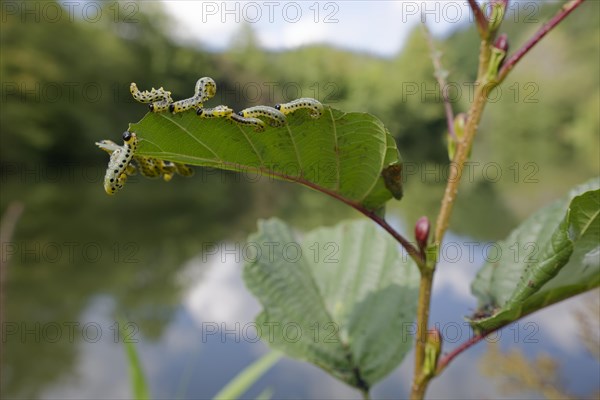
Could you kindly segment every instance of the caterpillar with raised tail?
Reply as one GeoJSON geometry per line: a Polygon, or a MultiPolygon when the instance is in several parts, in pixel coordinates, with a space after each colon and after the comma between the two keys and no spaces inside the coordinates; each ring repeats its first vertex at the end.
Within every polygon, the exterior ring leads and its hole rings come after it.
{"type": "Polygon", "coordinates": [[[133,81],[130,85],[130,92],[135,100],[141,103],[150,103],[149,108],[151,112],[159,112],[167,110],[173,101],[171,97],[171,92],[166,90],[162,87],[158,89],[152,88],[152,91],[140,91],[137,86],[133,81]]]}
{"type": "Polygon", "coordinates": [[[284,114],[280,111],[272,107],[264,106],[260,105],[244,109],[237,114],[240,116],[246,118],[253,118],[264,117],[270,120],[270,126],[278,127],[282,126],[286,124],[286,118],[284,114]]]}
{"type": "MultiPolygon", "coordinates": [[[[101,140],[95,144],[101,149],[105,151],[110,155],[115,151],[123,147],[116,144],[116,143],[110,140],[101,140]]],[[[130,176],[137,174],[137,170],[135,166],[131,163],[125,168],[125,173],[130,176]]]]}
{"type": "MultiPolygon", "coordinates": [[[[144,156],[135,155],[127,161],[124,157],[127,153],[127,140],[122,147],[110,140],[102,140],[96,143],[97,146],[111,155],[105,179],[105,189],[108,194],[114,194],[117,190],[122,188],[127,180],[127,176],[131,176],[136,174],[138,170],[142,176],[149,178],[159,178],[161,175],[166,182],[170,181],[175,173],[188,177],[194,175],[194,170],[187,165],[144,156]],[[118,166],[125,164],[124,171],[115,170],[114,166],[111,168],[111,163],[118,166]],[[137,168],[131,163],[132,159],[137,164],[137,168]]],[[[137,146],[137,137],[134,142],[136,147],[130,147],[133,152],[137,146]]]]}
{"type": "Polygon", "coordinates": [[[110,142],[117,147],[112,151],[104,180],[104,188],[107,194],[112,195],[117,191],[123,188],[128,176],[127,171],[132,171],[129,167],[138,143],[136,133],[125,131],[122,136],[124,143],[122,147],[110,142]]]}
{"type": "Polygon", "coordinates": [[[194,96],[187,99],[177,101],[169,105],[169,110],[173,113],[183,112],[193,108],[197,109],[203,107],[203,103],[214,96],[216,93],[216,83],[211,77],[202,77],[196,83],[194,96]]]}
{"type": "Polygon", "coordinates": [[[323,112],[324,107],[318,100],[311,98],[300,98],[290,102],[281,104],[276,104],[275,108],[281,112],[286,115],[294,112],[300,109],[306,109],[310,110],[310,116],[313,118],[320,118],[323,112]]]}

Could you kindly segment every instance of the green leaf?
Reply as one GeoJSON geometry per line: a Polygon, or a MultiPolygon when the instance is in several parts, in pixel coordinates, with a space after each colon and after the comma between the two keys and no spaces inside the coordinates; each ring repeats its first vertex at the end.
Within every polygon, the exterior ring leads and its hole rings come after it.
{"type": "Polygon", "coordinates": [[[326,106],[322,117],[314,120],[301,110],[287,116],[287,125],[279,128],[269,127],[263,132],[255,132],[252,127],[240,126],[227,119],[202,119],[192,111],[173,115],[169,113],[148,113],[139,123],[131,124],[130,130],[136,133],[141,140],[136,154],[176,162],[244,172],[254,174],[258,173],[280,179],[297,182],[331,195],[351,205],[375,211],[380,209],[393,197],[400,198],[402,194],[397,182],[388,188],[382,176],[383,169],[400,163],[400,157],[394,140],[380,121],[371,115],[363,113],[346,113],[326,106]]]}
{"type": "Polygon", "coordinates": [[[500,327],[542,308],[600,285],[600,184],[600,180],[595,179],[574,189],[564,198],[537,212],[511,233],[505,241],[498,243],[502,254],[493,262],[488,262],[478,274],[472,285],[472,290],[479,301],[479,309],[471,319],[472,326],[479,330],[488,330],[500,327]]]}
{"type": "Polygon", "coordinates": [[[237,399],[245,392],[267,371],[278,361],[281,359],[281,354],[277,352],[270,352],[265,355],[247,367],[242,371],[215,395],[214,400],[230,400],[237,399]]]}
{"type": "Polygon", "coordinates": [[[266,388],[257,396],[257,400],[270,400],[272,397],[273,393],[273,389],[271,388],[266,388]]]}
{"type": "MultiPolygon", "coordinates": [[[[150,399],[149,389],[145,377],[138,355],[135,345],[130,340],[124,339],[123,342],[127,356],[129,368],[130,381],[132,386],[133,398],[143,400],[150,399]]],[[[130,334],[122,328],[127,324],[119,323],[122,336],[126,338],[130,334]]]]}
{"type": "Polygon", "coordinates": [[[259,222],[259,231],[250,236],[248,246],[255,249],[255,254],[249,256],[243,272],[246,285],[260,301],[264,308],[257,321],[262,338],[272,347],[292,357],[308,361],[322,368],[334,376],[364,392],[398,365],[411,347],[412,341],[407,333],[409,326],[415,319],[419,276],[418,269],[410,258],[403,259],[395,241],[368,221],[345,222],[334,227],[314,230],[298,240],[287,225],[276,219],[259,222]]]}

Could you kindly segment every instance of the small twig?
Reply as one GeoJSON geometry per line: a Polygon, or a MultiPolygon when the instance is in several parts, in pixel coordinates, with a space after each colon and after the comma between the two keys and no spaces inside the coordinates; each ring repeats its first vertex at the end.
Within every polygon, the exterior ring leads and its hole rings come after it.
{"type": "Polygon", "coordinates": [[[507,59],[500,71],[499,71],[497,79],[499,83],[503,81],[508,74],[523,57],[549,32],[579,6],[586,0],[572,0],[565,4],[564,4],[554,17],[540,28],[517,52],[507,59]]]}
{"type": "Polygon", "coordinates": [[[435,48],[432,36],[424,22],[422,25],[423,30],[428,42],[430,50],[430,54],[435,71],[434,74],[438,82],[444,105],[446,116],[449,133],[454,141],[458,140],[454,128],[454,114],[447,92],[447,84],[446,79],[447,71],[444,70],[441,61],[441,52],[435,48]]]}
{"type": "MultiPolygon", "coordinates": [[[[409,255],[415,262],[420,269],[425,265],[425,260],[420,251],[410,242],[392,227],[381,217],[374,212],[364,207],[362,204],[351,201],[335,191],[327,189],[301,177],[294,176],[278,173],[272,170],[258,168],[253,171],[264,173],[271,176],[276,176],[283,179],[299,183],[330,196],[346,204],[365,215],[386,230],[398,243],[402,245],[409,255]]],[[[234,166],[237,164],[228,164],[234,166]]]]}
{"type": "Polygon", "coordinates": [[[469,5],[475,17],[476,23],[477,28],[481,38],[486,39],[488,35],[488,21],[483,12],[475,0],[468,0],[469,5]]]}
{"type": "Polygon", "coordinates": [[[495,330],[485,332],[475,335],[471,338],[465,342],[449,353],[441,357],[438,363],[436,370],[436,375],[439,375],[447,366],[450,362],[460,354],[466,350],[479,342],[485,338],[489,334],[494,332],[495,330]]]}
{"type": "Polygon", "coordinates": [[[417,266],[421,269],[425,265],[425,261],[420,251],[411,243],[398,232],[389,225],[385,220],[374,213],[363,208],[353,207],[371,219],[379,225],[389,233],[398,242],[402,245],[412,259],[416,262],[417,266]]]}

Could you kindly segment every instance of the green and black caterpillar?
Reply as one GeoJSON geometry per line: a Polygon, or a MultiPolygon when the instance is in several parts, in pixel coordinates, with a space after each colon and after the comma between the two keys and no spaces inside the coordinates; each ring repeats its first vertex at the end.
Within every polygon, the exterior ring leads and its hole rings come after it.
{"type": "Polygon", "coordinates": [[[255,131],[263,132],[267,124],[274,127],[280,127],[286,124],[286,115],[302,109],[308,109],[312,118],[320,118],[323,112],[323,106],[318,100],[311,98],[300,98],[287,103],[281,103],[271,107],[262,105],[246,108],[236,113],[229,107],[222,105],[212,108],[204,108],[204,103],[215,96],[217,88],[215,81],[209,77],[203,77],[196,82],[193,97],[173,102],[170,91],[166,90],[162,87],[148,91],[140,91],[135,83],[131,83],[130,90],[134,99],[141,103],[149,103],[150,112],[160,112],[169,111],[174,114],[183,112],[193,109],[201,118],[226,118],[240,125],[253,127],[255,131]]]}
{"type": "Polygon", "coordinates": [[[195,173],[188,165],[143,156],[135,155],[138,143],[137,134],[125,130],[122,136],[125,143],[121,146],[110,140],[103,140],[95,143],[99,148],[110,154],[109,164],[104,179],[104,188],[107,194],[112,195],[123,188],[128,176],[135,175],[139,169],[140,175],[150,178],[157,178],[162,176],[165,181],[170,181],[175,173],[184,176],[191,176],[195,173]],[[137,167],[131,163],[134,161],[137,167]]]}
{"type": "MultiPolygon", "coordinates": [[[[287,124],[286,116],[299,110],[307,109],[311,118],[318,118],[322,116],[324,107],[318,100],[310,98],[300,98],[287,103],[277,104],[273,107],[261,105],[250,107],[237,112],[225,105],[221,105],[210,108],[205,108],[204,103],[216,95],[217,87],[216,83],[211,77],[201,77],[195,84],[193,97],[173,102],[171,92],[163,88],[141,91],[133,81],[130,85],[130,93],[136,101],[148,105],[150,112],[154,113],[169,112],[175,115],[193,109],[200,118],[211,119],[220,118],[228,120],[238,125],[251,127],[257,132],[264,132],[267,126],[276,127],[281,127],[287,124]]],[[[194,171],[187,165],[134,154],[138,146],[138,139],[136,133],[125,131],[122,136],[124,144],[121,146],[109,140],[103,140],[95,143],[103,150],[110,154],[109,164],[104,179],[104,188],[107,194],[112,195],[123,188],[128,176],[136,174],[138,170],[142,176],[150,178],[162,177],[166,181],[170,181],[174,175],[191,176],[194,171]]]]}

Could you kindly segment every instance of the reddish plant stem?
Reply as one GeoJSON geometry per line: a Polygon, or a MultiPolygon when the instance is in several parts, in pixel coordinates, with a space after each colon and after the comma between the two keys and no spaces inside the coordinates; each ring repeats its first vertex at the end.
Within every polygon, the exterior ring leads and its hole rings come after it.
{"type": "Polygon", "coordinates": [[[476,25],[481,38],[485,40],[488,36],[488,21],[483,12],[475,0],[468,0],[469,5],[475,17],[476,25]]]}
{"type": "MultiPolygon", "coordinates": [[[[419,250],[409,241],[387,223],[384,218],[372,211],[364,207],[362,204],[354,202],[342,196],[341,194],[318,185],[300,176],[289,175],[281,173],[265,168],[249,168],[242,166],[248,170],[263,173],[267,175],[278,177],[282,179],[299,183],[320,192],[328,195],[344,203],[365,215],[379,225],[391,235],[406,250],[408,254],[420,268],[426,264],[423,256],[419,250]]],[[[240,169],[240,165],[234,163],[222,162],[225,165],[240,169]]]]}
{"type": "Polygon", "coordinates": [[[460,354],[469,348],[478,343],[491,333],[492,333],[496,330],[492,330],[472,336],[472,338],[465,342],[449,353],[440,358],[436,370],[436,375],[439,375],[447,366],[450,362],[460,354]]]}
{"type": "Polygon", "coordinates": [[[419,268],[423,267],[425,265],[425,261],[420,251],[411,243],[399,233],[388,224],[385,220],[374,213],[363,208],[354,207],[359,211],[371,219],[379,225],[384,229],[402,245],[409,255],[416,263],[419,268]]]}
{"type": "Polygon", "coordinates": [[[582,4],[586,0],[572,0],[565,4],[564,4],[554,17],[541,27],[517,52],[507,59],[503,66],[498,73],[498,83],[502,82],[508,74],[523,57],[549,32],[573,11],[582,4]]]}

